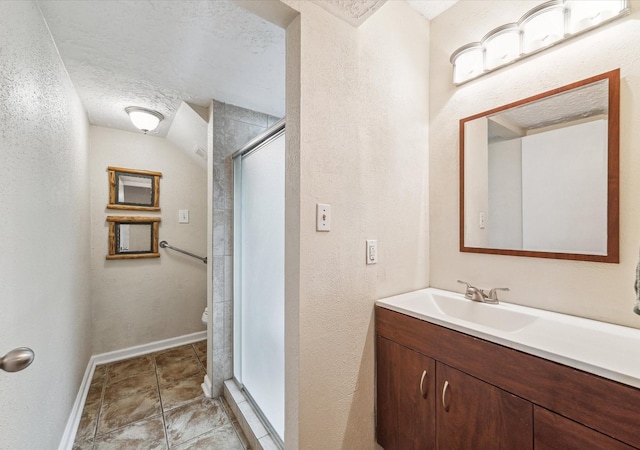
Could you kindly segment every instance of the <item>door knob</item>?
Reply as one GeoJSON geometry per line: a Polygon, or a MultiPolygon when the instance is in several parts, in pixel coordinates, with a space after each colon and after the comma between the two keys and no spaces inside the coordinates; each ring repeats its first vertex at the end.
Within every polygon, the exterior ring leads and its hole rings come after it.
{"type": "Polygon", "coordinates": [[[25,347],[20,347],[10,351],[1,358],[0,359],[0,369],[1,369],[7,372],[15,372],[23,370],[33,362],[35,356],[32,349],[25,347]]]}

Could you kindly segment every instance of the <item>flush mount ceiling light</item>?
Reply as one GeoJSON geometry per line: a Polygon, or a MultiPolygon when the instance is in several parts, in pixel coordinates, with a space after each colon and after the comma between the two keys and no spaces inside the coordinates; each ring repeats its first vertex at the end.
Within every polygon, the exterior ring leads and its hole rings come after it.
{"type": "Polygon", "coordinates": [[[593,29],[629,13],[628,0],[552,0],[535,7],[522,16],[518,22],[498,27],[488,33],[478,42],[467,44],[457,49],[450,58],[453,68],[453,83],[459,85],[543,50],[578,35],[593,29]]]}
{"type": "Polygon", "coordinates": [[[145,134],[156,129],[160,121],[164,119],[164,116],[160,113],[156,111],[140,107],[131,106],[124,109],[128,114],[133,125],[145,133],[145,134]]]}

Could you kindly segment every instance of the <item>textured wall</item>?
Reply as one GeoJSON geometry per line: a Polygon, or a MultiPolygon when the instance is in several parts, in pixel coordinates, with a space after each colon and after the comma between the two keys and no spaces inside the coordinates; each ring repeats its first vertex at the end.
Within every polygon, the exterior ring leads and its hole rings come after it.
{"type": "Polygon", "coordinates": [[[27,1],[2,1],[0,5],[0,152],[2,159],[0,166],[0,234],[2,238],[0,262],[0,355],[19,345],[34,348],[36,358],[32,365],[21,373],[0,373],[0,449],[54,449],[59,444],[91,352],[89,284],[89,244],[87,122],[85,114],[35,2],[27,1]]]}
{"type": "Polygon", "coordinates": [[[632,1],[630,15],[599,30],[591,32],[457,88],[452,83],[452,68],[449,62],[449,55],[461,45],[477,40],[498,25],[516,20],[526,11],[541,2],[464,1],[456,4],[431,22],[430,116],[431,286],[458,291],[457,279],[463,279],[483,287],[507,286],[512,290],[504,295],[505,300],[536,307],[640,328],[640,317],[632,313],[634,301],[633,281],[640,240],[640,217],[637,213],[638,193],[640,189],[640,154],[637,150],[640,139],[640,129],[635,124],[640,102],[640,47],[628,43],[640,41],[640,2],[632,1]],[[620,264],[610,264],[462,253],[458,249],[459,232],[458,227],[458,120],[470,115],[613,69],[621,67],[620,194],[620,264]]]}
{"type": "Polygon", "coordinates": [[[223,382],[233,376],[233,264],[233,169],[231,155],[275,123],[278,119],[269,115],[216,101],[212,104],[213,112],[213,159],[208,163],[213,164],[213,227],[212,231],[213,245],[212,271],[213,291],[212,307],[213,315],[210,351],[213,355],[212,362],[208,368],[208,374],[212,383],[212,392],[214,396],[221,395],[223,382]]]}
{"type": "Polygon", "coordinates": [[[167,249],[160,249],[161,258],[133,260],[105,260],[108,249],[108,225],[105,220],[108,215],[161,216],[159,239],[196,254],[206,255],[207,199],[207,173],[182,151],[164,139],[142,134],[92,126],[89,133],[91,184],[91,259],[93,352],[97,354],[201,331],[205,328],[200,319],[206,303],[206,265],[200,261],[167,249]],[[163,174],[160,183],[160,213],[137,211],[107,210],[108,190],[107,166],[159,171],[163,174]],[[189,209],[189,224],[178,224],[178,209],[189,209]]]}
{"type": "Polygon", "coordinates": [[[286,404],[287,426],[285,440],[287,447],[305,449],[374,448],[374,333],[373,310],[375,299],[428,286],[428,22],[402,2],[388,2],[356,29],[310,2],[286,2],[300,11],[300,22],[292,24],[291,33],[301,32],[299,44],[288,42],[289,59],[287,70],[287,143],[286,326],[287,332],[286,404]],[[332,204],[332,230],[327,233],[315,232],[315,203],[332,204]],[[378,239],[379,264],[365,266],[365,239],[378,239]],[[297,425],[291,422],[297,410],[297,425]],[[299,67],[294,67],[299,54],[299,67]]]}

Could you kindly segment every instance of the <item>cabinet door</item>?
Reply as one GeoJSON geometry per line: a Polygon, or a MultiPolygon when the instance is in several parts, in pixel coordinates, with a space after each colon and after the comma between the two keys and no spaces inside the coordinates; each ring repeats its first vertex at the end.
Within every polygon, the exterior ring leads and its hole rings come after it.
{"type": "Polygon", "coordinates": [[[630,450],[633,448],[598,432],[547,410],[536,406],[534,409],[534,448],[537,450],[599,450],[603,449],[612,450],[630,450]]]}
{"type": "Polygon", "coordinates": [[[435,449],[435,361],[383,337],[376,336],[377,372],[377,441],[386,450],[426,450],[435,449]]]}
{"type": "Polygon", "coordinates": [[[442,450],[463,449],[507,449],[520,450],[531,449],[533,445],[533,417],[532,404],[518,397],[441,363],[437,363],[436,375],[437,383],[437,448],[442,450]]]}

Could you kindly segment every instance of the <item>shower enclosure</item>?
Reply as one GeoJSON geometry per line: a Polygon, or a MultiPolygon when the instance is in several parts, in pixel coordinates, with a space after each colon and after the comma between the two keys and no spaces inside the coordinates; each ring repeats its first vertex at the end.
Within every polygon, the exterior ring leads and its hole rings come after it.
{"type": "Polygon", "coordinates": [[[281,121],[252,141],[234,155],[234,377],[275,440],[282,444],[284,436],[284,199],[285,151],[284,121],[281,121]]]}

